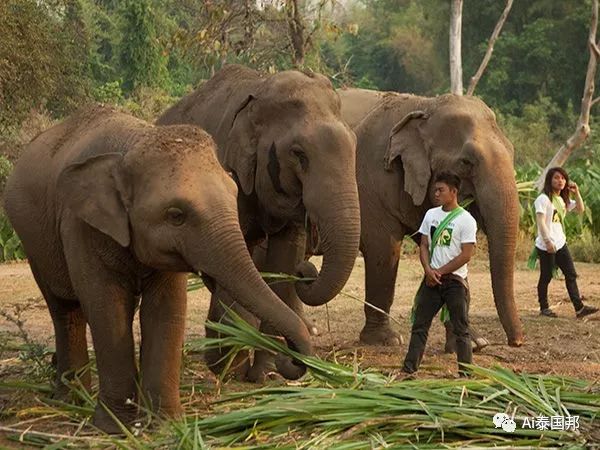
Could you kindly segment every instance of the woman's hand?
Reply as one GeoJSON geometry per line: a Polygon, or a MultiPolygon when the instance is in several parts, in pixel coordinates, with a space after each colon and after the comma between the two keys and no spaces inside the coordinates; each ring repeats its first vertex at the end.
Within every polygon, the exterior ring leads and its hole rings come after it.
{"type": "Polygon", "coordinates": [[[579,189],[577,184],[575,182],[571,181],[570,181],[568,186],[569,192],[574,193],[572,194],[577,194],[579,193],[579,189]]]}

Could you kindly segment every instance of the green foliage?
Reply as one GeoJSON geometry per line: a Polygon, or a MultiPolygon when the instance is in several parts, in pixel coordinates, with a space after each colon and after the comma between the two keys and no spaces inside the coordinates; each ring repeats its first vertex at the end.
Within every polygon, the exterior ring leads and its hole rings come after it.
{"type": "Polygon", "coordinates": [[[73,52],[80,47],[76,40],[76,30],[67,25],[74,24],[74,17],[70,16],[72,0],[57,0],[52,2],[29,0],[5,0],[0,3],[0,28],[2,35],[0,42],[0,134],[5,136],[14,132],[20,123],[33,108],[43,109],[47,104],[59,114],[64,114],[72,110],[76,103],[85,98],[90,80],[85,70],[85,60],[73,52]]]}
{"type": "Polygon", "coordinates": [[[152,122],[163,112],[170,106],[178,100],[171,96],[164,90],[159,88],[145,87],[140,87],[126,100],[122,104],[123,108],[130,113],[135,116],[143,119],[152,122]]]}
{"type": "Polygon", "coordinates": [[[400,1],[402,8],[398,8],[398,2],[364,0],[364,6],[356,5],[351,18],[357,23],[346,23],[345,31],[337,41],[325,41],[322,45],[325,62],[335,71],[348,73],[347,78],[354,81],[361,87],[408,92],[433,93],[441,90],[443,83],[444,64],[436,50],[431,30],[434,21],[432,17],[439,17],[438,8],[431,8],[432,1],[419,2],[408,0],[400,1]]]}
{"type": "Polygon", "coordinates": [[[12,163],[4,155],[0,155],[0,192],[4,189],[5,184],[8,177],[12,171],[13,167],[12,163]]]}
{"type": "Polygon", "coordinates": [[[22,260],[26,258],[20,239],[12,227],[8,219],[4,214],[0,213],[0,262],[15,260],[22,260]]]}
{"type": "Polygon", "coordinates": [[[165,85],[168,75],[166,69],[166,60],[162,53],[161,43],[158,39],[156,15],[154,11],[150,0],[126,0],[121,12],[123,21],[123,29],[120,47],[120,61],[123,73],[123,88],[130,93],[141,87],[159,87],[165,85]]]}
{"type": "Polygon", "coordinates": [[[116,104],[122,102],[124,99],[123,92],[121,88],[121,80],[116,81],[108,82],[96,87],[93,91],[92,95],[96,101],[104,103],[114,103],[116,104]]]}
{"type": "MultiPolygon", "coordinates": [[[[591,9],[588,2],[566,2],[542,0],[515,2],[501,36],[496,43],[493,56],[488,67],[487,72],[481,80],[478,92],[488,103],[505,112],[521,115],[524,105],[533,104],[540,96],[547,96],[564,111],[571,104],[580,104],[589,53],[587,49],[587,38],[591,9]]],[[[465,35],[463,46],[465,53],[465,75],[473,73],[480,61],[494,21],[499,17],[504,2],[492,2],[486,1],[476,5],[466,2],[463,10],[465,35]],[[476,52],[470,52],[468,48],[476,48],[476,52]],[[481,23],[487,23],[486,28],[481,27],[481,23]]]]}

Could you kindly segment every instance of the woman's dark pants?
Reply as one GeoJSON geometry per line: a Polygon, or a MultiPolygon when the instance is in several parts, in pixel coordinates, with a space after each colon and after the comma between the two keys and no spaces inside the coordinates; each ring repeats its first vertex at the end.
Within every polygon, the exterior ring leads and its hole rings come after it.
{"type": "Polygon", "coordinates": [[[537,248],[540,264],[540,276],[537,287],[538,293],[538,299],[541,311],[549,308],[548,299],[548,286],[552,278],[555,265],[564,273],[566,287],[571,301],[576,311],[579,311],[583,306],[576,280],[577,276],[571,255],[566,244],[554,254],[537,248]]]}

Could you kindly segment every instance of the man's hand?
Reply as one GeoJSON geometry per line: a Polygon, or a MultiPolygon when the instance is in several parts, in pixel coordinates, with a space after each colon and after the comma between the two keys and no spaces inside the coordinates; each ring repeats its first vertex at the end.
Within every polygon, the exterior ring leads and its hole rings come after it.
{"type": "Polygon", "coordinates": [[[544,241],[546,246],[547,250],[548,253],[553,254],[557,251],[555,246],[552,241],[553,240],[548,239],[544,241]]]}
{"type": "Polygon", "coordinates": [[[428,287],[434,287],[442,284],[441,279],[441,273],[435,269],[430,268],[425,271],[425,282],[428,287]]]}

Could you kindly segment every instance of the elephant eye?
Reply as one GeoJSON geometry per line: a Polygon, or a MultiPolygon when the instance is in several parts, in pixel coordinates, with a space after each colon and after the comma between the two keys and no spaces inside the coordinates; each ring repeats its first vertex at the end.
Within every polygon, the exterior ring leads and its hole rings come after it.
{"type": "Polygon", "coordinates": [[[459,162],[460,162],[462,166],[469,167],[473,165],[473,164],[469,159],[465,158],[460,158],[459,162]]]}
{"type": "Polygon", "coordinates": [[[301,149],[297,148],[292,148],[292,152],[294,155],[298,160],[303,170],[306,170],[308,167],[308,159],[306,155],[301,149]]]}
{"type": "Polygon", "coordinates": [[[180,209],[175,207],[171,207],[167,209],[166,216],[167,221],[173,225],[178,226],[182,225],[185,221],[185,216],[184,212],[180,209]]]}

